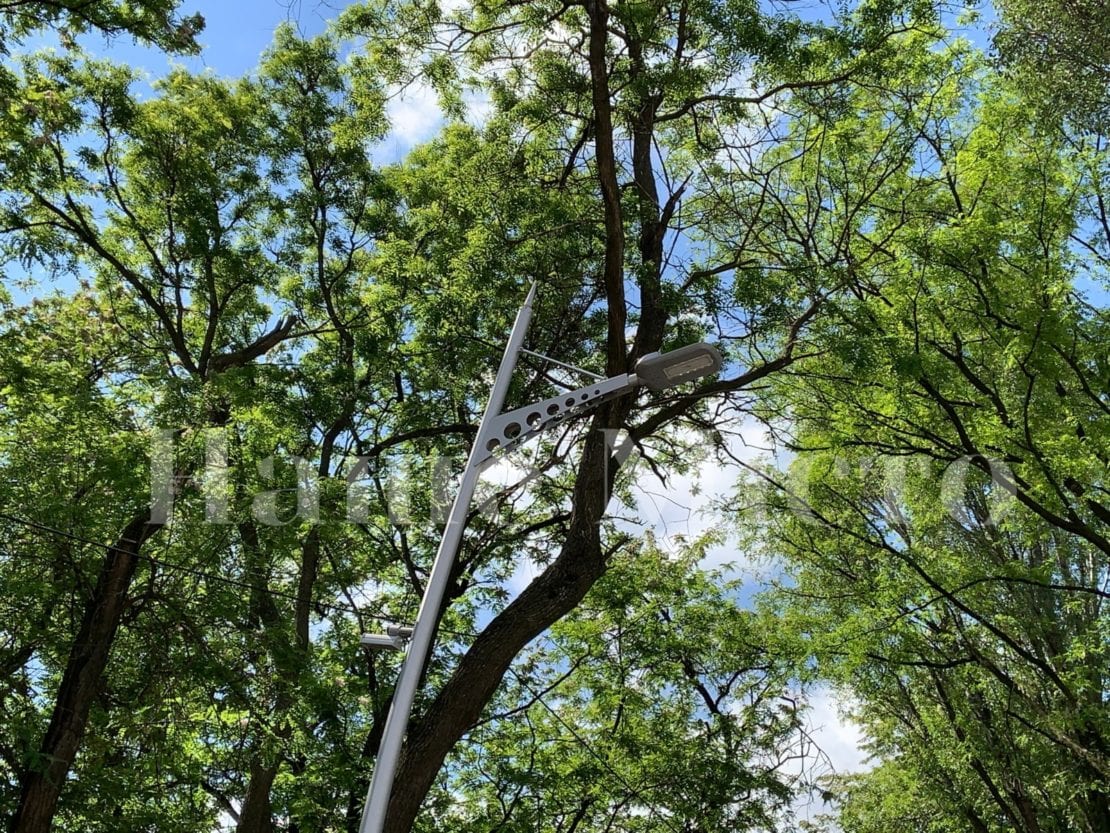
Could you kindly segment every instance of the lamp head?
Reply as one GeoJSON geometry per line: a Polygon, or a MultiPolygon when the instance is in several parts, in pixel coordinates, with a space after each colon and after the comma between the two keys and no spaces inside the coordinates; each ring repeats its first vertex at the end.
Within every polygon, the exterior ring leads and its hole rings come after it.
{"type": "Polygon", "coordinates": [[[656,352],[641,357],[635,367],[634,373],[639,381],[654,390],[660,390],[715,373],[721,368],[723,360],[718,350],[711,345],[703,342],[684,346],[664,354],[656,352]]]}

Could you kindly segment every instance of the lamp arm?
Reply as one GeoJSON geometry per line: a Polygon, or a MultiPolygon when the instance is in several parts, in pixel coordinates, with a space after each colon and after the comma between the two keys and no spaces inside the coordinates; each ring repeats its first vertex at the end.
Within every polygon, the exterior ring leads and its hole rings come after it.
{"type": "Polygon", "coordinates": [[[605,402],[627,393],[640,383],[635,374],[622,374],[513,410],[485,420],[480,433],[475,440],[471,465],[480,469],[490,464],[499,453],[512,449],[550,427],[573,417],[579,416],[605,402]]]}

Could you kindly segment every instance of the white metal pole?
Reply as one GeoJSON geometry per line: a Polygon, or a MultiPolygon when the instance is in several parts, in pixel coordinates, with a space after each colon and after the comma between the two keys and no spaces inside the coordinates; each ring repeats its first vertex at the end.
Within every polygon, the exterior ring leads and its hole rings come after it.
{"type": "Polygon", "coordinates": [[[534,282],[516,318],[456,495],[424,593],[392,701],[374,768],[359,833],[382,833],[397,766],[415,696],[434,637],[439,611],[465,526],[466,517],[480,471],[476,461],[487,441],[485,429],[491,419],[501,412],[511,379],[530,321],[536,286],[534,282]]]}

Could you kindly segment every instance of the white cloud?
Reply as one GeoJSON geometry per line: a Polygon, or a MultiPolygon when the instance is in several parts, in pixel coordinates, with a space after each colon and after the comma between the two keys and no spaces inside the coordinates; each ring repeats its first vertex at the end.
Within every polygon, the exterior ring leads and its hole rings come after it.
{"type": "MultiPolygon", "coordinates": [[[[637,511],[645,528],[651,529],[662,546],[676,553],[682,539],[692,540],[715,528],[724,527],[720,514],[709,507],[732,494],[740,474],[739,465],[727,459],[722,462],[710,456],[687,474],[670,476],[664,485],[647,466],[642,469],[633,490],[637,511]]],[[[733,429],[727,438],[728,451],[735,459],[750,463],[773,452],[772,444],[763,424],[749,418],[733,429]]],[[[750,566],[730,536],[724,543],[711,548],[703,562],[704,567],[718,567],[728,562],[736,562],[739,567],[750,566]]],[[[680,439],[694,443],[699,439],[691,433],[680,439]]]]}
{"type": "MultiPolygon", "coordinates": [[[[866,739],[861,727],[844,714],[850,705],[842,699],[828,686],[820,686],[809,690],[808,703],[810,708],[807,717],[809,739],[816,748],[813,753],[816,757],[807,764],[806,780],[812,783],[815,777],[833,773],[840,775],[866,771],[874,765],[868,761],[868,754],[863,748],[866,739]]],[[[831,814],[834,810],[822,797],[818,789],[799,793],[791,808],[793,820],[814,820],[817,816],[831,814]]],[[[797,829],[791,824],[783,823],[782,830],[797,829]]],[[[790,774],[799,774],[800,766],[794,765],[790,774]]]]}
{"type": "Polygon", "coordinates": [[[486,123],[493,111],[493,103],[487,91],[479,89],[471,89],[464,92],[463,97],[463,102],[466,111],[465,119],[468,124],[479,127],[486,123]]]}
{"type": "MultiPolygon", "coordinates": [[[[732,495],[740,473],[740,466],[730,460],[720,463],[711,457],[688,474],[670,478],[665,488],[648,468],[640,474],[634,492],[637,496],[637,510],[646,528],[651,528],[663,546],[672,546],[677,551],[680,537],[692,538],[726,522],[718,513],[706,508],[714,501],[732,495]]],[[[806,754],[784,764],[782,771],[807,783],[824,772],[846,773],[863,771],[870,768],[863,745],[865,739],[861,728],[846,716],[844,706],[830,687],[820,686],[808,691],[808,742],[798,748],[806,754]]],[[[754,420],[745,420],[728,440],[728,450],[733,457],[747,464],[768,457],[780,468],[786,466],[789,456],[776,449],[766,427],[754,420]]],[[[744,594],[758,592],[766,578],[738,548],[735,540],[727,539],[725,543],[712,548],[701,566],[712,568],[731,562],[735,564],[737,577],[744,579],[744,594]]],[[[815,793],[802,796],[791,809],[797,818],[811,818],[832,809],[815,793]]]]}
{"type": "Polygon", "coordinates": [[[431,138],[438,130],[442,122],[442,114],[435,91],[429,86],[421,82],[414,82],[398,92],[387,104],[387,114],[392,128],[386,143],[395,143],[401,150],[407,150],[418,144],[431,138]]]}
{"type": "MultiPolygon", "coordinates": [[[[711,455],[686,474],[671,474],[664,485],[648,466],[640,466],[632,491],[636,521],[618,519],[617,526],[637,535],[650,530],[659,546],[666,552],[677,555],[685,542],[693,541],[715,528],[727,528],[727,520],[710,507],[732,494],[740,473],[739,467],[730,460],[720,461],[711,455]]],[[[750,462],[772,454],[772,441],[761,423],[750,419],[733,428],[727,442],[730,454],[738,460],[750,462]]],[[[744,577],[756,589],[760,574],[730,535],[722,543],[710,548],[700,564],[711,570],[731,563],[737,577],[744,577]]],[[[524,479],[526,462],[520,456],[528,445],[491,467],[483,474],[482,483],[502,486],[524,479]]],[[[522,558],[504,586],[513,599],[542,572],[542,567],[522,558]]],[[[689,432],[679,440],[696,444],[700,439],[689,432]]],[[[610,507],[610,516],[623,516],[622,509],[615,504],[610,507]]]]}
{"type": "MultiPolygon", "coordinates": [[[[535,440],[526,443],[511,453],[499,457],[483,471],[472,507],[481,507],[483,499],[487,500],[501,490],[523,484],[520,500],[524,504],[531,500],[528,482],[534,475],[534,471],[528,461],[535,452],[535,440]]],[[[533,562],[526,556],[522,556],[518,561],[513,572],[505,582],[505,589],[509,594],[510,599],[514,598],[540,574],[543,568],[533,562]]]]}
{"type": "Polygon", "coordinates": [[[865,737],[861,727],[844,714],[848,705],[839,698],[830,687],[823,686],[812,690],[809,699],[810,708],[811,736],[816,744],[828,757],[833,770],[838,774],[865,771],[871,766],[867,761],[868,753],[862,749],[865,737]]]}
{"type": "MultiPolygon", "coordinates": [[[[399,160],[415,147],[434,138],[444,126],[445,119],[436,93],[432,87],[421,81],[416,81],[402,89],[395,90],[385,108],[391,129],[381,144],[383,163],[399,160]]],[[[468,124],[478,127],[487,121],[493,110],[492,102],[487,93],[481,90],[465,90],[462,99],[465,111],[464,119],[468,124]]]]}

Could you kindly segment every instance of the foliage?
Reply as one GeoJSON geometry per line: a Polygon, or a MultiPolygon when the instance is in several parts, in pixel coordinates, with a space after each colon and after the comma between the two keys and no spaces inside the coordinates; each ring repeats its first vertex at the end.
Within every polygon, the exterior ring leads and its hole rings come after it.
{"type": "Polygon", "coordinates": [[[1108,455],[1105,312],[1087,302],[1075,281],[1085,274],[1080,253],[1105,249],[1103,229],[1080,225],[1080,195],[1093,187],[1085,157],[1041,134],[1009,87],[995,81],[986,83],[977,109],[965,114],[940,99],[920,133],[925,159],[875,192],[873,204],[900,208],[854,231],[865,242],[881,237],[883,256],[858,269],[860,294],[828,310],[821,353],[795,366],[771,403],[790,420],[789,441],[798,454],[789,477],[764,473],[775,484],[759,541],[788,564],[787,576],[771,602],[823,674],[851,691],[882,767],[841,784],[843,829],[871,830],[897,822],[914,829],[1028,830],[1101,830],[1107,825],[1106,593],[1109,515],[1104,498],[1108,455]],[[925,815],[886,797],[891,779],[908,783],[925,815]]]}
{"type": "Polygon", "coordinates": [[[126,35],[172,52],[193,53],[200,49],[195,37],[204,29],[204,19],[199,13],[181,17],[177,14],[181,0],[140,0],[136,2],[122,2],[118,0],[101,0],[89,3],[84,0],[6,0],[0,7],[0,54],[6,54],[11,47],[44,30],[55,30],[62,44],[68,47],[74,46],[76,36],[92,31],[111,37],[126,35]]]}
{"type": "Polygon", "coordinates": [[[1110,119],[1110,97],[1106,94],[1110,81],[1110,29],[1104,5],[1096,0],[1080,0],[1064,3],[1036,3],[1025,0],[1002,0],[998,3],[1001,25],[995,39],[995,46],[1004,65],[1018,76],[1032,103],[1051,121],[1065,120],[1082,129],[1096,128],[1105,131],[1110,119]]]}
{"type": "MultiPolygon", "coordinates": [[[[0,4],[0,40],[13,44],[54,26],[68,48],[7,62],[0,78],[0,245],[8,287],[0,298],[0,807],[14,831],[356,831],[400,657],[359,648],[358,634],[412,619],[439,539],[445,498],[470,446],[502,340],[528,283],[540,284],[529,347],[602,375],[630,372],[641,356],[707,337],[726,353],[722,374],[695,386],[616,399],[517,454],[471,513],[401,762],[388,830],[710,831],[782,829],[801,795],[818,787],[841,830],[1106,830],[1106,621],[1107,319],[1099,300],[1110,250],[1105,212],[1106,138],[1087,122],[1059,134],[1028,113],[1041,93],[1024,77],[999,77],[967,43],[951,40],[931,4],[866,1],[822,20],[744,2],[452,4],[374,1],[349,7],[327,34],[307,40],[282,27],[253,75],[232,81],[175,68],[141,96],[133,70],[83,54],[70,39],[91,28],[189,52],[201,24],[169,3],[33,4],[0,4]],[[753,413],[789,444],[794,470],[755,469],[773,487],[739,517],[750,543],[783,565],[778,589],[753,606],[751,586],[702,564],[719,531],[672,554],[606,508],[628,513],[636,477],[695,472],[708,456],[735,454],[731,439],[753,413]],[[878,764],[868,772],[813,781],[804,691],[830,682],[849,694],[878,764]],[[434,88],[447,116],[436,136],[398,160],[383,162],[389,98],[411,83],[434,88]],[[605,440],[623,430],[641,460],[627,463],[605,440]]],[[[573,384],[564,369],[523,355],[508,398],[526,404],[573,384]]]]}
{"type": "Polygon", "coordinates": [[[767,639],[754,615],[738,606],[739,583],[697,566],[710,541],[697,541],[677,559],[659,551],[650,538],[616,562],[574,614],[553,628],[549,639],[529,653],[470,740],[443,787],[465,797],[430,829],[585,830],[669,831],[694,827],[700,830],[772,829],[794,793],[795,778],[784,765],[803,744],[801,715],[794,707],[788,666],[776,662],[763,647],[767,639]]]}

